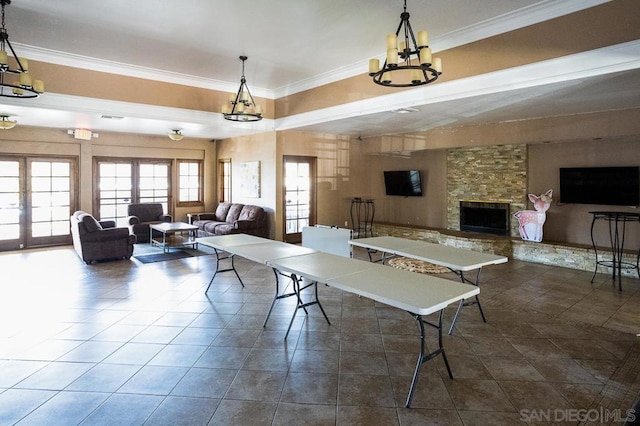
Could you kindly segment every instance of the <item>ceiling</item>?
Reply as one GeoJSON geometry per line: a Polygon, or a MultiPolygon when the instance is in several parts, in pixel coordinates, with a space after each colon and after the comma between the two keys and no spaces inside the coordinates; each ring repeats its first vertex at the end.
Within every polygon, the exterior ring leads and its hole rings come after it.
{"type": "MultiPolygon", "coordinates": [[[[384,48],[384,36],[398,26],[402,0],[333,0],[311,1],[280,0],[241,2],[234,0],[133,0],[64,0],[15,0],[6,7],[6,27],[17,54],[35,60],[228,91],[238,90],[241,66],[238,55],[247,55],[245,74],[252,94],[272,99],[366,72],[368,58],[380,57],[384,48]]],[[[303,114],[250,124],[226,122],[220,114],[83,98],[47,93],[35,100],[0,99],[0,114],[11,114],[22,125],[163,135],[178,128],[188,137],[219,139],[268,130],[297,129],[359,137],[423,131],[443,126],[456,126],[636,107],[640,107],[640,43],[631,43],[481,76],[432,85],[303,114]],[[416,111],[410,114],[396,114],[389,111],[408,107],[416,111]],[[123,116],[123,120],[104,120],[102,115],[123,116]]],[[[408,0],[413,30],[428,29],[432,49],[436,52],[602,3],[607,0],[518,0],[448,1],[408,0]]]]}

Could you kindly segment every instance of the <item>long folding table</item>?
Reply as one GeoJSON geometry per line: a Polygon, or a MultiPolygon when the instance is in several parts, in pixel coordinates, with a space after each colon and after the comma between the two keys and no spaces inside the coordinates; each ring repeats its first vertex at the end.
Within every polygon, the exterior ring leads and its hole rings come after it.
{"type": "MultiPolygon", "coordinates": [[[[367,249],[370,254],[372,250],[382,252],[382,264],[386,259],[388,254],[395,256],[401,256],[431,263],[448,268],[457,275],[463,283],[467,282],[479,287],[481,270],[485,266],[505,263],[509,261],[507,257],[448,246],[390,236],[381,236],[350,240],[351,245],[367,249]],[[477,270],[475,280],[470,280],[465,277],[465,272],[477,270]]],[[[486,324],[486,319],[477,293],[472,301],[461,300],[454,316],[449,332],[451,334],[462,307],[474,304],[478,306],[482,319],[486,324]]]]}
{"type": "Polygon", "coordinates": [[[281,271],[285,271],[297,276],[324,283],[332,287],[368,298],[409,312],[417,321],[420,331],[420,350],[406,402],[406,407],[410,408],[411,403],[421,368],[423,363],[441,354],[449,375],[453,379],[452,373],[446,356],[442,340],[442,320],[444,308],[450,304],[478,294],[480,289],[476,286],[454,282],[436,277],[408,272],[364,261],[321,252],[281,258],[266,262],[268,265],[281,271]],[[439,348],[429,354],[425,351],[425,324],[434,327],[438,330],[439,348]],[[438,322],[433,323],[422,318],[439,311],[438,322]]]}
{"type": "MultiPolygon", "coordinates": [[[[266,265],[272,260],[318,252],[314,249],[295,245],[246,234],[233,234],[210,237],[198,238],[198,243],[215,249],[217,261],[215,272],[205,292],[208,291],[214,279],[218,272],[233,271],[240,282],[245,287],[235,267],[234,259],[236,255],[255,262],[266,265]],[[220,261],[225,259],[230,259],[231,267],[222,269],[220,261]]],[[[330,322],[318,298],[316,281],[304,286],[300,277],[292,276],[286,277],[292,279],[294,288],[292,292],[286,293],[280,293],[279,279],[277,275],[287,276],[272,267],[275,276],[276,292],[263,324],[266,325],[277,300],[294,296],[298,301],[286,333],[285,340],[288,335],[298,310],[302,309],[307,313],[306,307],[317,304],[329,325],[330,322]],[[315,299],[304,304],[299,293],[310,286],[315,286],[315,299]]]]}
{"type": "Polygon", "coordinates": [[[244,288],[244,284],[241,279],[235,268],[234,254],[227,249],[232,247],[250,244],[265,243],[273,240],[247,234],[230,234],[211,237],[207,237],[197,238],[197,243],[210,247],[214,249],[216,256],[216,270],[211,279],[205,293],[208,291],[216,276],[220,272],[224,272],[233,271],[241,284],[244,288]],[[230,260],[230,267],[221,269],[221,260],[230,260]]]}
{"type": "Polygon", "coordinates": [[[454,282],[441,278],[404,271],[373,263],[319,251],[314,249],[247,235],[233,235],[199,238],[198,243],[212,248],[216,251],[217,259],[216,271],[207,289],[208,290],[217,273],[232,270],[242,283],[233,263],[233,256],[239,256],[271,267],[276,277],[276,293],[265,321],[265,326],[276,300],[284,297],[297,296],[297,305],[287,331],[287,336],[299,308],[305,310],[308,305],[317,304],[329,324],[331,324],[318,298],[317,285],[323,283],[341,290],[356,294],[409,312],[417,322],[420,330],[420,350],[406,402],[406,407],[410,408],[412,400],[422,366],[425,362],[441,354],[449,376],[453,377],[445,352],[442,339],[442,322],[444,309],[450,304],[479,294],[479,286],[454,282]],[[438,348],[430,353],[426,353],[425,336],[425,324],[438,329],[438,348]],[[278,273],[287,276],[294,282],[294,292],[286,294],[279,294],[278,273]],[[315,286],[315,300],[303,304],[300,292],[311,285],[315,286]],[[231,258],[231,268],[221,269],[219,260],[231,258]],[[423,317],[439,312],[437,323],[429,321],[423,317]],[[310,284],[300,286],[304,279],[311,280],[310,284]]]}

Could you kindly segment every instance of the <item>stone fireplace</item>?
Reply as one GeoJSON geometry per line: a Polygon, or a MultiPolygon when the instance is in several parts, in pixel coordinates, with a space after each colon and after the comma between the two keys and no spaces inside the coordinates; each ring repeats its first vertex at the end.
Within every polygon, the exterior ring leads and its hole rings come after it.
{"type": "Polygon", "coordinates": [[[509,236],[510,234],[510,212],[509,203],[501,202],[471,201],[460,201],[460,230],[464,231],[484,233],[509,236]]]}
{"type": "MultiPolygon", "coordinates": [[[[510,219],[510,213],[525,209],[527,189],[527,145],[493,145],[480,147],[448,149],[447,154],[447,229],[454,230],[461,230],[460,205],[461,201],[497,202],[508,205],[508,211],[470,212],[488,216],[499,215],[506,215],[507,225],[511,229],[506,233],[501,231],[500,235],[518,236],[518,222],[510,219]]],[[[504,210],[505,205],[499,207],[504,210]]]]}

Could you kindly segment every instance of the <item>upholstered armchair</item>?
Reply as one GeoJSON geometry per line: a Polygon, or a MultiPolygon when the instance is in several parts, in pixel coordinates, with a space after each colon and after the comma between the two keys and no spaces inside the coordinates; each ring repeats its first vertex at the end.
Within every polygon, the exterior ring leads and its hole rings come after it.
{"type": "Polygon", "coordinates": [[[70,218],[71,231],[74,248],[80,257],[85,263],[90,264],[97,260],[118,259],[129,259],[132,255],[136,237],[130,234],[128,228],[115,228],[115,221],[98,221],[90,214],[83,211],[76,211],[70,218]]]}
{"type": "Polygon", "coordinates": [[[165,214],[161,203],[133,203],[128,205],[128,213],[127,222],[130,233],[136,235],[137,239],[137,242],[149,242],[149,234],[150,230],[149,225],[152,224],[172,221],[171,215],[165,214]]]}

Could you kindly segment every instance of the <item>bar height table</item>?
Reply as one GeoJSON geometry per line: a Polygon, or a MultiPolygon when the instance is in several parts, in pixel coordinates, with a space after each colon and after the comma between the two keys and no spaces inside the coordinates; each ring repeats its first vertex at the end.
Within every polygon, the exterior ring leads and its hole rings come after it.
{"type": "Polygon", "coordinates": [[[640,271],[639,267],[640,259],[640,249],[635,264],[623,260],[625,236],[627,227],[627,223],[640,222],[640,213],[632,212],[604,211],[592,211],[588,213],[593,215],[591,227],[591,238],[596,260],[594,272],[591,282],[595,279],[597,271],[599,265],[612,268],[612,279],[615,284],[617,278],[619,292],[622,290],[621,273],[623,269],[635,269],[640,278],[640,271]],[[594,228],[597,221],[606,221],[608,226],[612,255],[611,259],[598,259],[598,251],[594,235],[594,228]]]}

